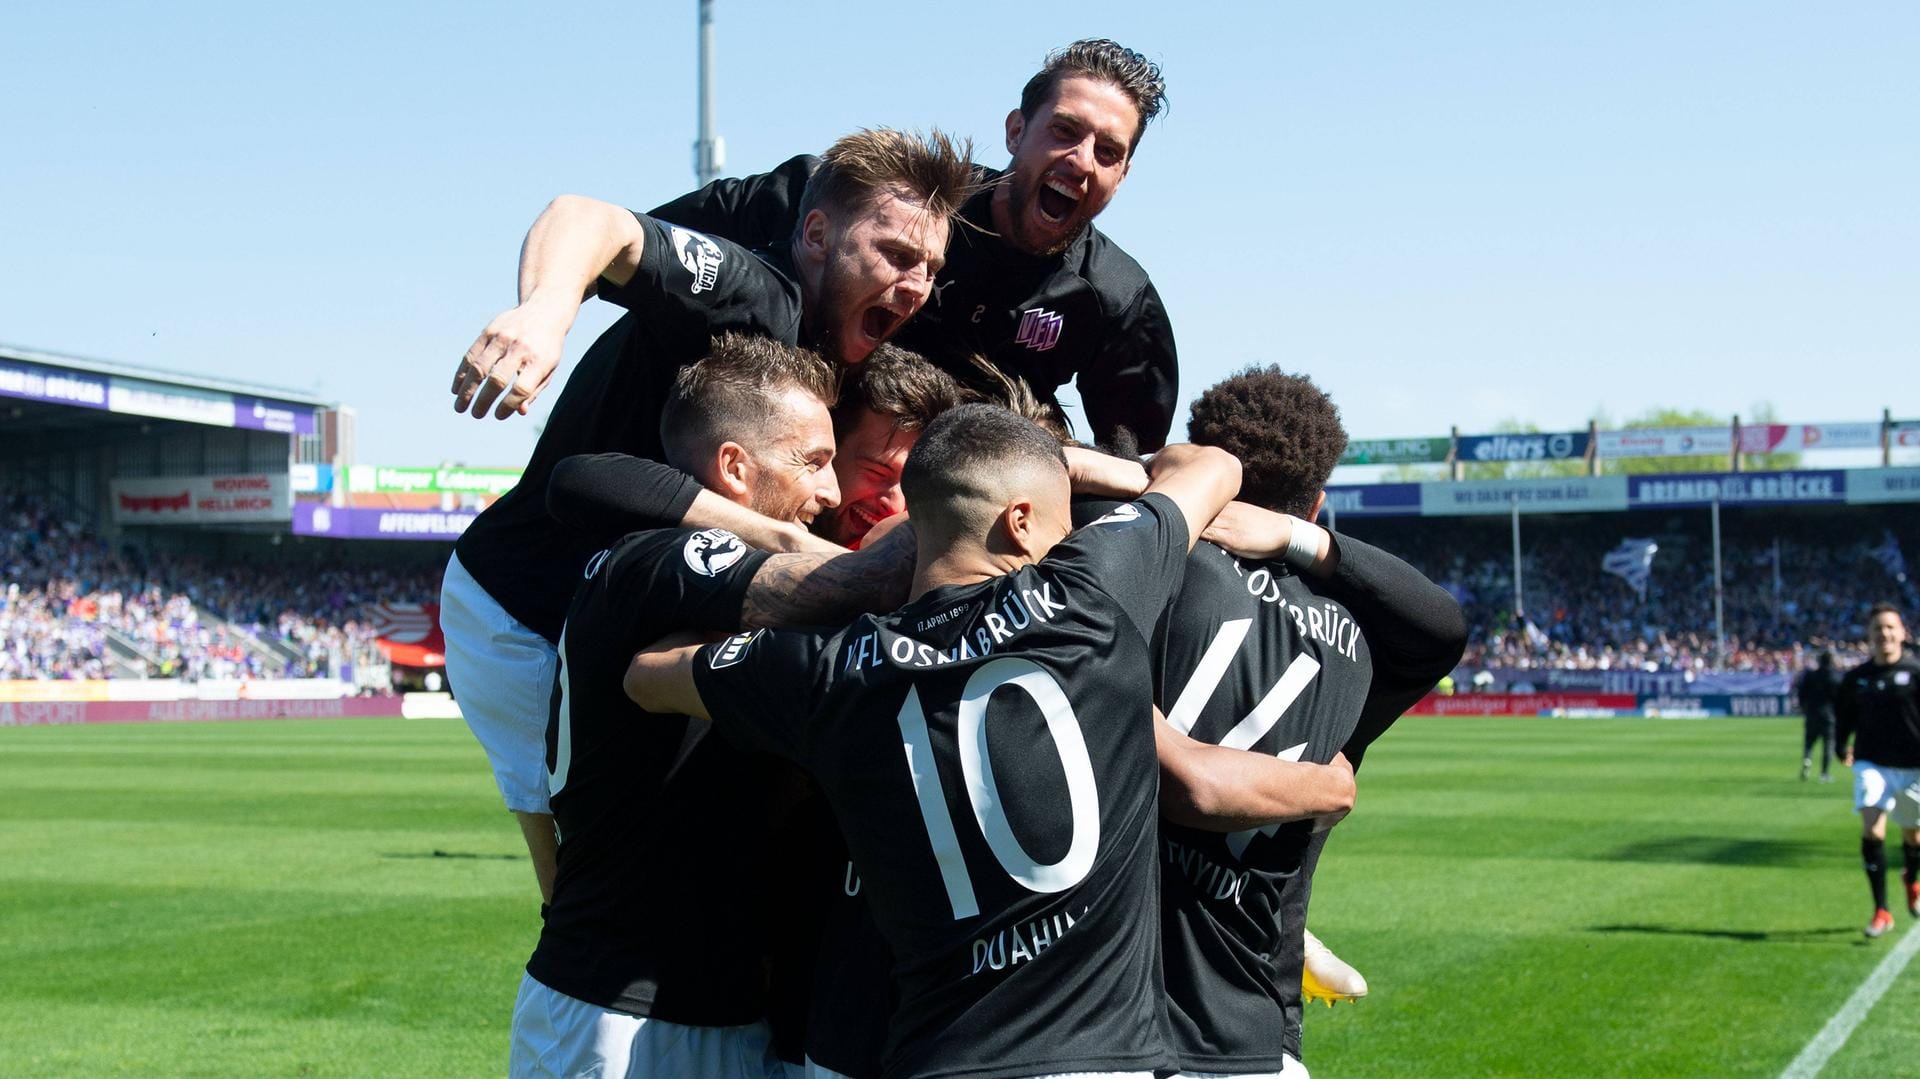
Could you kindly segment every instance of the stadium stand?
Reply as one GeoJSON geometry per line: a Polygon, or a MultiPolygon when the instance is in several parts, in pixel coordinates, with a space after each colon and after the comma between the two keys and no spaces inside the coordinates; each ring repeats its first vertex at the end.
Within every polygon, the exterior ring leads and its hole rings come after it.
{"type": "Polygon", "coordinates": [[[438,569],[431,563],[401,569],[328,562],[295,565],[285,561],[208,559],[153,550],[132,543],[114,550],[75,514],[20,488],[0,488],[0,517],[5,527],[0,563],[8,583],[0,607],[0,679],[175,677],[186,679],[326,676],[370,656],[375,633],[363,610],[372,603],[430,603],[438,593],[438,569]]]}
{"type": "MultiPolygon", "coordinates": [[[[1521,566],[1525,618],[1515,617],[1511,541],[1506,518],[1355,519],[1346,530],[1402,554],[1462,602],[1473,633],[1463,667],[1702,671],[1714,664],[1714,606],[1710,525],[1705,513],[1533,515],[1524,519],[1521,566]],[[1623,579],[1601,570],[1604,555],[1630,536],[1658,542],[1644,599],[1623,579]]],[[[1915,604],[1912,584],[1895,576],[1905,568],[1896,537],[1920,534],[1920,516],[1911,505],[1822,511],[1779,508],[1726,510],[1723,519],[1723,608],[1729,670],[1774,673],[1799,671],[1818,650],[1832,648],[1847,663],[1863,657],[1865,612],[1877,598],[1915,604]]]]}

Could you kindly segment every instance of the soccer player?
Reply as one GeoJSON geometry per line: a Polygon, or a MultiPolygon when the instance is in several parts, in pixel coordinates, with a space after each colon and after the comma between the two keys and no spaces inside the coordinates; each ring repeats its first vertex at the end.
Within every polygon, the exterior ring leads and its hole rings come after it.
{"type": "MultiPolygon", "coordinates": [[[[934,281],[932,302],[898,339],[965,380],[974,379],[970,356],[981,353],[1002,370],[1022,377],[1049,403],[1058,387],[1075,380],[1094,440],[1114,445],[1117,428],[1126,427],[1145,450],[1160,447],[1168,436],[1177,395],[1177,358],[1168,316],[1145,270],[1092,224],[1125,180],[1146,127],[1163,109],[1166,86],[1158,65],[1110,40],[1088,38],[1049,55],[1004,121],[1009,168],[978,170],[993,185],[968,203],[947,247],[947,262],[934,281]]],[[[755,246],[787,231],[815,158],[801,155],[758,177],[721,180],[653,211],[654,216],[755,246]]]]}
{"type": "Polygon", "coordinates": [[[1211,519],[1237,486],[1237,465],[1224,453],[1180,445],[1157,454],[1146,494],[1069,539],[1068,471],[1057,442],[1029,422],[991,405],[953,409],[929,426],[908,461],[902,483],[918,540],[911,601],[890,615],[864,618],[834,633],[762,631],[710,646],[660,646],[635,657],[626,688],[643,709],[708,717],[727,738],[795,760],[816,777],[842,826],[875,917],[895,956],[896,987],[887,1075],[977,1077],[1082,1072],[1148,1073],[1165,1065],[1154,911],[1156,775],[1149,657],[1145,640],[1180,578],[1196,524],[1211,519]]]}
{"type": "Polygon", "coordinates": [[[706,355],[711,338],[724,332],[759,334],[790,344],[806,341],[844,364],[860,362],[923,304],[944,254],[950,219],[972,183],[964,152],[938,133],[924,140],[881,129],[847,136],[828,150],[802,198],[801,213],[787,248],[760,258],[730,243],[591,200],[562,198],[537,220],[522,251],[520,304],[491,321],[462,360],[453,385],[456,410],[505,417],[523,409],[553,369],[531,377],[522,367],[527,354],[555,357],[583,297],[596,292],[630,310],[587,351],[570,378],[517,484],[476,519],[456,544],[443,587],[441,618],[447,637],[448,672],[469,725],[486,750],[506,806],[515,813],[530,851],[543,899],[551,899],[555,839],[541,764],[541,733],[556,665],[555,643],[576,581],[597,544],[556,524],[546,511],[546,487],[556,462],[572,454],[609,451],[660,457],[660,407],[678,369],[706,355]]]}
{"type": "Polygon", "coordinates": [[[1837,687],[1838,674],[1834,669],[1834,654],[1830,651],[1822,651],[1815,667],[1803,672],[1796,681],[1796,689],[1804,720],[1803,759],[1799,775],[1802,781],[1809,779],[1813,761],[1813,748],[1817,741],[1821,748],[1820,772],[1821,782],[1831,782],[1830,765],[1832,760],[1835,718],[1833,700],[1837,687]]]}
{"type": "MultiPolygon", "coordinates": [[[[515,1006],[510,1071],[515,1077],[595,1075],[694,1075],[759,1079],[774,1068],[763,986],[768,948],[767,833],[781,776],[768,758],[740,753],[696,726],[648,721],[621,692],[623,673],[634,652],[673,630],[691,628],[729,631],[775,619],[844,615],[845,607],[815,607],[823,588],[776,591],[795,561],[818,570],[827,556],[791,555],[778,564],[724,530],[667,529],[631,534],[587,563],[587,578],[573,599],[559,643],[560,664],[546,735],[546,780],[559,838],[554,894],[515,1006]]],[[[668,458],[728,501],[792,523],[835,501],[830,404],[839,372],[818,355],[761,337],[727,334],[702,361],[679,372],[666,403],[661,433],[668,458]]]]}
{"type": "MultiPolygon", "coordinates": [[[[1348,441],[1332,402],[1307,379],[1255,367],[1223,381],[1194,401],[1188,427],[1194,442],[1228,450],[1244,464],[1241,498],[1206,534],[1251,557],[1238,557],[1209,542],[1195,546],[1179,596],[1170,610],[1155,679],[1167,724],[1199,741],[1295,760],[1326,762],[1343,755],[1357,770],[1370,743],[1458,663],[1467,638],[1464,619],[1454,598],[1404,562],[1378,548],[1309,524],[1324,505],[1324,484],[1348,441]]],[[[1165,771],[1172,793],[1163,793],[1162,934],[1174,1050],[1185,1075],[1301,1075],[1300,1025],[1307,899],[1324,834],[1310,821],[1222,830],[1220,820],[1178,809],[1181,777],[1165,771]]]]}
{"type": "Polygon", "coordinates": [[[1910,914],[1920,918],[1920,662],[1904,651],[1908,634],[1900,611],[1889,603],[1874,604],[1868,622],[1869,659],[1845,673],[1835,699],[1835,743],[1843,764],[1855,772],[1854,802],[1862,820],[1861,852],[1875,908],[1864,934],[1871,939],[1883,935],[1894,923],[1886,902],[1885,833],[1889,814],[1902,832],[1904,863],[1902,875],[1910,914]]]}

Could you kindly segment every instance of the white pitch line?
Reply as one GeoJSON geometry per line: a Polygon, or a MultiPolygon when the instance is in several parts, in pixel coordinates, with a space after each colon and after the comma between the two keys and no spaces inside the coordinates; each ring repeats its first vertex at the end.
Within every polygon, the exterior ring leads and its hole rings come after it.
{"type": "Polygon", "coordinates": [[[1813,1079],[1842,1047],[1920,948],[1920,932],[1910,927],[1895,948],[1889,952],[1828,1022],[1781,1074],[1781,1079],[1813,1079]]]}

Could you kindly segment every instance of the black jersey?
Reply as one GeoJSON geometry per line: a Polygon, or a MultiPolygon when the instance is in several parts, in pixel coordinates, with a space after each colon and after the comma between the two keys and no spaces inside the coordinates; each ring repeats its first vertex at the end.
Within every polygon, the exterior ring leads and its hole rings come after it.
{"type": "Polygon", "coordinates": [[[1847,671],[1835,699],[1836,727],[1834,744],[1843,750],[1853,738],[1854,759],[1893,768],[1920,768],[1920,663],[1911,652],[1904,652],[1897,662],[1885,666],[1872,659],[1847,671]]]}
{"type": "Polygon", "coordinates": [[[547,732],[549,787],[559,842],[554,896],[527,972],[553,990],[602,1007],[688,1025],[725,1026],[757,1021],[765,1013],[767,803],[777,762],[712,738],[707,724],[647,715],[625,696],[622,678],[634,653],[675,629],[736,630],[746,589],[766,556],[723,530],[665,529],[633,534],[593,559],[570,608],[559,646],[560,665],[547,732]]]}
{"type": "MultiPolygon", "coordinates": [[[[990,187],[963,207],[964,223],[956,223],[929,301],[897,334],[894,343],[918,352],[968,382],[979,378],[968,358],[976,352],[1025,379],[1044,401],[1069,380],[1076,383],[1095,440],[1108,441],[1119,425],[1132,430],[1144,451],[1160,448],[1169,434],[1178,388],[1177,357],[1171,327],[1159,295],[1139,263],[1097,229],[1089,225],[1061,255],[1035,257],[1010,246],[993,233],[990,187]]],[[[792,233],[801,195],[818,158],[802,154],[766,174],[719,181],[656,209],[653,215],[756,247],[782,240],[792,233]]],[[[1004,173],[976,166],[977,179],[997,182],[1004,173]]]]}
{"type": "Polygon", "coordinates": [[[695,661],[695,681],[717,728],[744,743],[795,760],[815,776],[842,827],[876,923],[894,953],[895,1006],[887,1053],[886,1075],[960,1077],[1155,1069],[1168,1064],[1163,1031],[1155,863],[1158,774],[1152,731],[1150,661],[1145,639],[1181,578],[1188,526],[1171,501],[1151,493],[1062,542],[1039,564],[978,584],[937,588],[890,615],[864,618],[832,634],[762,631],[705,648],[695,661]]]}
{"type": "Polygon", "coordinates": [[[1797,696],[1806,722],[1812,726],[1833,722],[1834,698],[1838,690],[1841,675],[1832,669],[1817,667],[1803,672],[1796,681],[1797,696]]]}
{"type": "Polygon", "coordinates": [[[603,546],[583,533],[559,527],[547,514],[547,486],[555,464],[569,455],[613,450],[651,458],[662,457],[659,428],[663,404],[678,369],[705,356],[712,336],[729,331],[748,332],[796,344],[801,330],[801,293],[780,255],[757,256],[736,245],[635,214],[646,235],[636,275],[623,287],[601,280],[600,295],[630,310],[589,348],[568,379],[518,483],[475,519],[455,545],[461,564],[509,614],[550,641],[557,640],[573,588],[588,557],[603,546]]]}
{"type": "MultiPolygon", "coordinates": [[[[1281,562],[1245,562],[1208,543],[1195,546],[1157,657],[1157,694],[1170,724],[1201,741],[1313,763],[1326,763],[1343,750],[1356,767],[1369,744],[1459,661],[1465,628],[1452,598],[1401,560],[1349,537],[1338,537],[1339,567],[1327,582],[1297,575],[1281,562]]],[[[1280,1071],[1287,1053],[1299,1057],[1298,1019],[1312,824],[1305,821],[1227,835],[1162,822],[1163,947],[1174,1050],[1182,1067],[1193,1071],[1280,1071]]]]}

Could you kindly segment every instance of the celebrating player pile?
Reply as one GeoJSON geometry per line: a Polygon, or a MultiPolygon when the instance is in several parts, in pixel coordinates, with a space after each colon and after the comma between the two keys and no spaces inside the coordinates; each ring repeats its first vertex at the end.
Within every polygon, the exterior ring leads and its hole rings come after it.
{"type": "Polygon", "coordinates": [[[1090,224],[1116,191],[1164,92],[1157,66],[1109,41],[1081,41],[1050,57],[1006,120],[1008,170],[973,167],[946,138],[863,131],[763,176],[720,182],[646,215],[563,197],[536,220],[522,254],[520,304],[491,322],[459,365],[456,411],[520,413],[549,380],[581,296],[596,292],[629,308],[573,372],[519,486],[482,514],[457,547],[442,598],[451,678],[533,854],[546,917],[514,1010],[511,1072],[518,1076],[1033,1076],[1059,1074],[1301,1075],[1299,1025],[1306,900],[1326,829],[1349,810],[1364,748],[1457,661],[1466,631],[1454,601],[1398,559],[1310,524],[1346,438],[1330,402],[1307,381],[1260,369],[1230,379],[1195,403],[1192,445],[1161,448],[1145,465],[1062,442],[1053,390],[1076,379],[1096,439],[1159,448],[1170,426],[1177,374],[1170,327],[1146,274],[1090,224]]]}

